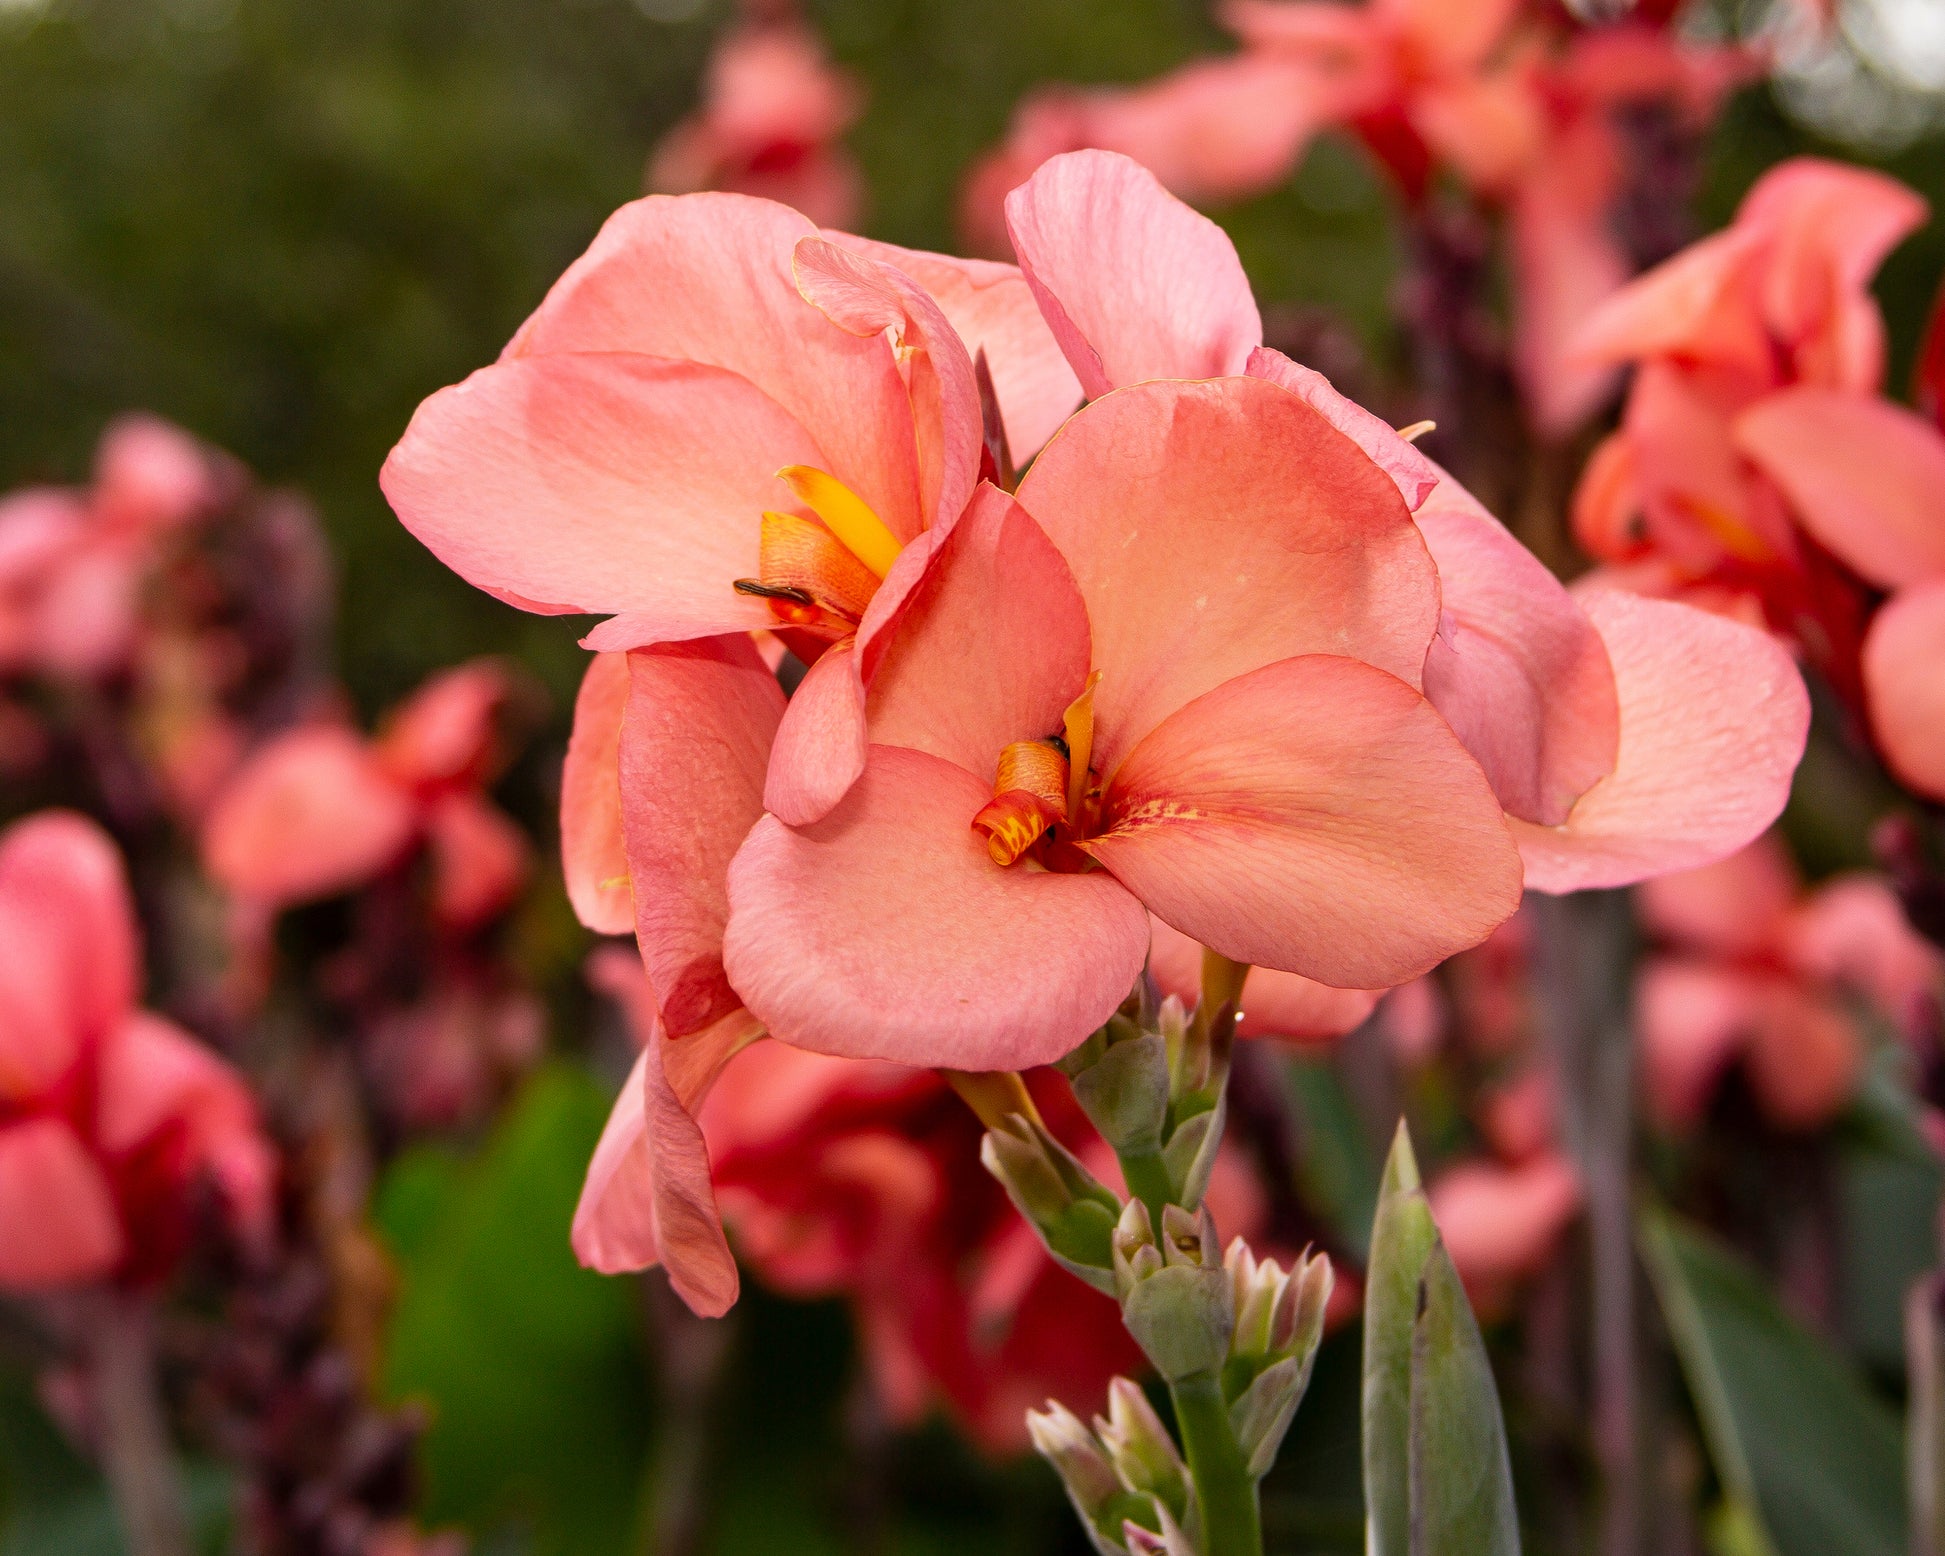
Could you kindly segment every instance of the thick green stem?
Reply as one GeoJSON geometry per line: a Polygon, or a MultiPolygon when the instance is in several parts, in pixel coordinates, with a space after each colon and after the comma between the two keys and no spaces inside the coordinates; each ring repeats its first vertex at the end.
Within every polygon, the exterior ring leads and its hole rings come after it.
{"type": "Polygon", "coordinates": [[[1125,1183],[1130,1194],[1141,1201],[1149,1212],[1155,1236],[1161,1236],[1163,1210],[1174,1201],[1174,1188],[1162,1154],[1157,1149],[1145,1152],[1120,1154],[1119,1159],[1125,1183]]]}
{"type": "Polygon", "coordinates": [[[1215,1373],[1197,1373],[1170,1385],[1176,1418],[1195,1488],[1202,1533],[1201,1556],[1262,1556],[1263,1549],[1257,1487],[1231,1426],[1228,1407],[1215,1373]]]}

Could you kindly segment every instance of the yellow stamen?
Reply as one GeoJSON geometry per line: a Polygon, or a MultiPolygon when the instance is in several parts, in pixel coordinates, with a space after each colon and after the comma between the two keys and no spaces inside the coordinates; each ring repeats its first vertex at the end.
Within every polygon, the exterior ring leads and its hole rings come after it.
{"type": "Polygon", "coordinates": [[[801,501],[811,508],[845,547],[882,581],[903,548],[876,513],[854,492],[826,472],[807,466],[796,465],[783,468],[777,474],[801,501]]]}
{"type": "Polygon", "coordinates": [[[1066,819],[1077,828],[1083,823],[1082,804],[1087,792],[1089,769],[1094,732],[1093,694],[1100,677],[1099,670],[1091,672],[1082,693],[1068,706],[1062,718],[1070,765],[1067,790],[1066,819]]]}
{"type": "Polygon", "coordinates": [[[1408,442],[1414,442],[1420,437],[1436,430],[1437,422],[1430,420],[1422,420],[1398,429],[1398,436],[1408,442]]]}

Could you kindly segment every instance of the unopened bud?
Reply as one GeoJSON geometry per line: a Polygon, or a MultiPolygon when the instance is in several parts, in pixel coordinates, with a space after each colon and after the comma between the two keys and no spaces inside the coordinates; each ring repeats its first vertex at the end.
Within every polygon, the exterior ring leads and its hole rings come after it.
{"type": "Polygon", "coordinates": [[[1166,1508],[1158,1506],[1160,1530],[1155,1532],[1131,1521],[1124,1525],[1123,1535],[1129,1556],[1199,1556],[1197,1548],[1166,1508]]]}
{"type": "Polygon", "coordinates": [[[1091,1525],[1110,1510],[1111,1505],[1125,1490],[1108,1455],[1086,1424],[1063,1404],[1050,1400],[1043,1411],[1028,1410],[1026,1420],[1032,1446],[1053,1465],[1083,1521],[1091,1525]]]}
{"type": "Polygon", "coordinates": [[[1225,1263],[1238,1316],[1222,1386],[1230,1403],[1231,1424],[1254,1476],[1267,1474],[1308,1385],[1334,1277],[1327,1257],[1306,1254],[1286,1274],[1274,1260],[1257,1260],[1239,1238],[1230,1248],[1225,1263]]]}
{"type": "Polygon", "coordinates": [[[1221,1267],[1220,1249],[1213,1217],[1206,1206],[1193,1213],[1178,1206],[1171,1205],[1164,1208],[1162,1236],[1159,1241],[1167,1264],[1214,1270],[1221,1267]]]}
{"type": "Polygon", "coordinates": [[[1234,1320],[1230,1281],[1217,1256],[1214,1224],[1205,1209],[1197,1218],[1175,1206],[1166,1208],[1160,1246],[1153,1240],[1146,1211],[1133,1201],[1116,1228],[1113,1243],[1115,1286],[1121,1299],[1124,1324],[1162,1376],[1172,1381],[1221,1368],[1227,1356],[1234,1320]]]}
{"type": "Polygon", "coordinates": [[[1187,1469],[1174,1441],[1139,1386],[1127,1378],[1116,1377],[1109,1386],[1107,1419],[1095,1418],[1094,1433],[1109,1456],[1122,1483],[1131,1490],[1152,1495],[1179,1514],[1185,1515],[1189,1484],[1187,1469]]]}
{"type": "Polygon", "coordinates": [[[1161,1150],[1169,1102],[1169,1065],[1164,1040],[1160,1033],[1135,1033],[1108,1044],[1093,1063],[1069,1073],[1075,1098],[1101,1135],[1119,1154],[1152,1153],[1161,1150]]]}
{"type": "Polygon", "coordinates": [[[981,1146],[981,1161],[1006,1190],[1018,1210],[1038,1231],[1052,1256],[1067,1269],[1104,1292],[1116,1291],[1114,1256],[1111,1241],[1120,1204],[1118,1198],[1038,1122],[1015,1113],[987,1132],[981,1146]]]}

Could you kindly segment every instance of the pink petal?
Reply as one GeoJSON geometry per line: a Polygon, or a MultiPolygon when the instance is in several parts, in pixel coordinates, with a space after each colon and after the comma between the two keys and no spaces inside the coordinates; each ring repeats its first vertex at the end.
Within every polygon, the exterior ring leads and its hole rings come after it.
{"type": "Polygon", "coordinates": [[[216,463],[209,451],[183,429],[154,416],[139,413],[118,417],[104,433],[96,454],[91,503],[98,521],[108,526],[137,530],[165,529],[209,511],[223,496],[216,463]]]}
{"type": "Polygon", "coordinates": [[[977,482],[983,444],[982,415],[970,354],[937,303],[921,285],[896,267],[818,237],[799,240],[793,266],[802,295],[841,327],[860,337],[890,339],[896,344],[911,394],[920,476],[920,513],[927,526],[948,526],[956,520],[977,482]]]}
{"type": "Polygon", "coordinates": [[[437,673],[389,716],[374,747],[382,763],[404,783],[425,786],[484,781],[495,756],[499,717],[514,691],[509,667],[493,659],[480,659],[437,673]]]}
{"type": "Polygon", "coordinates": [[[112,841],[90,820],[69,811],[45,811],[13,824],[0,835],[0,998],[0,1102],[28,1102],[46,1093],[70,1071],[84,1049],[117,1026],[135,1002],[140,974],[138,931],[121,859],[112,841]]]}
{"type": "Polygon", "coordinates": [[[1464,1284],[1485,1307],[1494,1308],[1505,1284],[1532,1276],[1546,1264],[1563,1232],[1578,1213],[1582,1197],[1579,1176],[1566,1157],[1549,1152],[1515,1168],[1487,1162],[1462,1163],[1437,1176],[1426,1190],[1432,1215],[1464,1284]]]}
{"type": "Polygon", "coordinates": [[[598,934],[624,934],[633,930],[634,913],[623,834],[619,755],[623,717],[630,686],[629,662],[626,654],[599,654],[591,658],[577,698],[572,729],[562,773],[561,822],[562,863],[568,897],[580,922],[598,934]]]}
{"type": "Polygon", "coordinates": [[[739,1003],[723,977],[722,936],[728,909],[724,875],[731,859],[761,812],[764,774],[783,709],[782,691],[747,639],[724,638],[674,645],[630,654],[630,688],[619,749],[622,816],[641,953],[671,1035],[684,1039],[726,1016],[739,1003]]]}
{"type": "Polygon", "coordinates": [[[1814,991],[1775,980],[1769,983],[1760,1020],[1752,1032],[1745,1063],[1752,1087],[1770,1120],[1784,1129],[1812,1130],[1830,1122],[1855,1093],[1864,1058],[1864,1043],[1852,1018],[1840,1005],[1814,991]]]}
{"type": "MultiPolygon", "coordinates": [[[[1258,967],[1251,969],[1245,981],[1238,1029],[1239,1035],[1308,1043],[1328,1040],[1352,1031],[1370,1015],[1384,991],[1336,989],[1293,973],[1258,967]]],[[[1152,936],[1148,967],[1164,995],[1174,995],[1192,1007],[1199,996],[1203,946],[1151,915],[1152,936]]],[[[1233,1231],[1227,1219],[1222,1224],[1227,1234],[1233,1231]]]]}
{"type": "Polygon", "coordinates": [[[1800,523],[1827,548],[1873,583],[1895,589],[1945,571],[1945,440],[1931,423],[1888,401],[1801,385],[1762,399],[1739,416],[1734,425],[1735,446],[1781,487],[1800,523]]]}
{"type": "Polygon", "coordinates": [[[1082,399],[1079,383],[1042,315],[1023,274],[1013,265],[907,249],[845,234],[830,234],[831,240],[896,268],[928,290],[972,356],[985,353],[1012,456],[1022,465],[1034,455],[1082,399]]]}
{"type": "Polygon", "coordinates": [[[1762,376],[1774,373],[1772,350],[1756,308],[1751,277],[1761,254],[1764,234],[1747,228],[1733,227],[1704,239],[1629,283],[1600,306],[1574,335],[1569,355],[1592,365],[1670,356],[1745,369],[1762,376]]]}
{"type": "Polygon", "coordinates": [[[1602,635],[1615,676],[1622,718],[1616,770],[1580,799],[1565,825],[1551,829],[1513,821],[1530,889],[1554,892],[1623,885],[1673,870],[1694,868],[1723,857],[1757,838],[1780,814],[1807,737],[1809,705],[1802,679],[1788,655],[1768,634],[1686,606],[1595,587],[1579,594],[1580,603],[1602,635]]]}
{"type": "Polygon", "coordinates": [[[68,1124],[56,1118],[37,1118],[0,1126],[0,1288],[18,1292],[41,1291],[105,1277],[122,1261],[125,1245],[118,1215],[106,1178],[68,1124]]]}
{"type": "Polygon", "coordinates": [[[1614,768],[1619,734],[1619,712],[1612,670],[1598,632],[1555,577],[1449,475],[1417,512],[1418,525],[1439,571],[1445,611],[1441,629],[1428,652],[1424,672],[1425,694],[1485,771],[1506,812],[1526,820],[1552,825],[1565,821],[1576,800],[1614,768]]]}
{"type": "Polygon", "coordinates": [[[1000,752],[1009,743],[1061,732],[1063,711],[1082,690],[1091,663],[1087,615],[1065,560],[1031,517],[1010,498],[988,484],[933,558],[923,581],[912,591],[905,618],[892,635],[871,685],[869,706],[873,741],[932,753],[991,783],[1000,752]]]}
{"type": "Polygon", "coordinates": [[[854,641],[846,641],[827,650],[808,671],[786,705],[775,738],[763,794],[763,807],[791,825],[805,825],[822,818],[838,803],[864,770],[866,749],[866,697],[854,641]]]}
{"type": "Polygon", "coordinates": [[[1890,769],[1909,787],[1932,798],[1945,800],[1945,577],[1899,593],[1876,614],[1864,642],[1862,666],[1873,733],[1890,769]]]}
{"type": "Polygon", "coordinates": [[[1440,480],[1443,473],[1386,422],[1336,391],[1324,375],[1296,362],[1273,348],[1258,347],[1249,354],[1245,375],[1270,381],[1297,395],[1355,443],[1392,478],[1408,508],[1416,511],[1440,480]]]}
{"type": "Polygon", "coordinates": [[[760,513],[790,502],[775,472],[790,463],[829,468],[826,453],[782,407],[735,374],[695,364],[621,354],[583,354],[506,359],[425,400],[380,475],[384,492],[406,527],[467,581],[528,608],[552,613],[630,611],[669,615],[665,636],[697,636],[773,625],[765,602],[735,592],[734,579],[759,576],[760,513]]]}
{"type": "Polygon", "coordinates": [[[1794,915],[1783,937],[1790,965],[1823,982],[1862,993],[1909,1038],[1923,1032],[1945,988],[1945,954],[1914,931],[1895,893],[1883,878],[1851,873],[1826,882],[1794,915]]]}
{"type": "Polygon", "coordinates": [[[1095,765],[1105,775],[1140,736],[1185,703],[1230,678],[1282,659],[1310,653],[1352,654],[1417,686],[1439,611],[1435,569],[1392,479],[1323,416],[1293,393],[1258,379],[1234,378],[1212,383],[1155,383],[1121,391],[1082,411],[1055,436],[1020,486],[1019,499],[1066,557],[1086,603],[1098,670],[1095,765]]]}
{"type": "Polygon", "coordinates": [[[1045,316],[1090,399],[1111,389],[1155,378],[1209,378],[1239,373],[1262,337],[1260,316],[1233,246],[1218,226],[1169,195],[1147,170],[1125,156],[1103,151],[1078,151],[1051,158],[1006,201],[1008,227],[1023,269],[1045,316]]]}
{"type": "Polygon", "coordinates": [[[425,821],[433,871],[431,908],[438,923],[463,932],[478,928],[511,906],[530,877],[532,863],[526,837],[508,815],[477,793],[461,792],[445,796],[434,804],[425,821]]]}
{"type": "Polygon", "coordinates": [[[794,1045],[837,1055],[964,1069],[1018,1068],[1052,1062],[1104,1021],[1138,978],[1148,943],[1147,920],[1138,903],[1104,874],[1059,874],[996,866],[970,822],[991,796],[990,785],[934,755],[874,745],[861,780],[826,819],[799,831],[766,816],[755,828],[731,867],[724,958],[734,988],[773,1032],[794,1045]]]}
{"type": "MultiPolygon", "coordinates": [[[[802,215],[768,201],[721,192],[670,198],[651,197],[625,206],[610,218],[587,252],[564,274],[506,349],[508,359],[568,352],[632,353],[716,366],[745,378],[804,428],[826,457],[814,461],[859,494],[901,539],[922,529],[909,397],[889,342],[858,337],[838,328],[799,295],[791,267],[796,243],[817,231],[802,215]]],[[[769,461],[770,471],[795,461],[780,456],[769,461]]]]}
{"type": "Polygon", "coordinates": [[[1499,807],[1483,775],[1427,701],[1397,679],[1356,660],[1314,655],[1280,662],[1226,682],[1177,711],[1130,752],[1103,797],[1102,833],[1082,846],[1172,927],[1233,959],[1301,974],[1339,988],[1384,988],[1416,976],[1447,956],[1480,941],[1519,904],[1519,865],[1499,807]]]}
{"type": "Polygon", "coordinates": [[[280,735],[261,747],[221,791],[205,822],[201,845],[205,867],[217,883],[234,894],[275,908],[325,897],[359,886],[394,863],[411,841],[419,820],[413,801],[382,769],[370,749],[351,731],[335,726],[315,726],[280,735]]]}
{"type": "Polygon", "coordinates": [[[1635,1015],[1646,1093],[1654,1117],[1664,1127],[1682,1132],[1696,1127],[1722,1073],[1740,1053],[1760,1016],[1763,983],[1753,975],[1698,959],[1657,958],[1636,979],[1635,1015]]]}
{"type": "Polygon", "coordinates": [[[1701,868],[1653,877],[1639,885],[1635,900],[1643,927],[1660,939],[1727,958],[1758,957],[1774,951],[1802,887],[1795,867],[1779,838],[1770,833],[1740,851],[1701,868]]]}

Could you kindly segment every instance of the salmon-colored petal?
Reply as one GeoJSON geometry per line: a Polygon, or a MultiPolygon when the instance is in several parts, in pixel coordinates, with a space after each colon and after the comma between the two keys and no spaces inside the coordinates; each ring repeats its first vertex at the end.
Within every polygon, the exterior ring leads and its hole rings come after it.
{"type": "Polygon", "coordinates": [[[1769,833],[1744,849],[1701,868],[1664,875],[1642,882],[1635,899],[1643,927],[1662,940],[1725,957],[1754,957],[1775,949],[1802,884],[1785,847],[1777,836],[1769,833]]]}
{"type": "MultiPolygon", "coordinates": [[[[1321,1042],[1354,1030],[1370,1015],[1384,991],[1338,989],[1295,974],[1257,966],[1248,973],[1243,990],[1238,1027],[1239,1035],[1297,1042],[1321,1042]]],[[[1164,995],[1175,995],[1191,1008],[1199,997],[1203,946],[1151,915],[1150,971],[1164,995]]]]}
{"type": "MultiPolygon", "coordinates": [[[[612,215],[586,253],[564,274],[506,349],[506,358],[585,352],[625,352],[715,366],[748,380],[806,430],[826,458],[814,461],[860,495],[899,536],[922,528],[909,396],[889,341],[855,336],[833,324],[799,295],[791,268],[795,245],[818,231],[803,215],[770,201],[711,191],[674,198],[651,197],[625,206],[612,215]]],[[[794,460],[776,457],[771,471],[794,460]]]]}
{"type": "Polygon", "coordinates": [[[1566,1157],[1550,1151],[1516,1167],[1487,1162],[1465,1162],[1439,1175],[1427,1186],[1427,1198],[1441,1237],[1466,1288],[1489,1312],[1500,1305],[1507,1285],[1535,1274],[1548,1261],[1559,1239],[1580,1209],[1582,1194],[1578,1174],[1566,1157]]]}
{"type": "Polygon", "coordinates": [[[1239,373],[1262,337],[1260,315],[1232,244],[1219,227],[1166,192],[1152,174],[1128,157],[1104,151],[1077,151],[1049,159],[1006,202],[1008,228],[1023,269],[1045,316],[1089,398],[1153,378],[1207,378],[1239,373]]]}
{"type": "Polygon", "coordinates": [[[1551,893],[1629,884],[1668,871],[1698,867],[1727,855],[1761,835],[1781,812],[1808,734],[1809,700],[1801,676],[1788,655],[1768,634],[1687,606],[1596,587],[1577,596],[1605,642],[1620,699],[1620,738],[1616,770],[1581,798],[1563,826],[1547,828],[1513,821],[1530,888],[1551,893]]]}
{"type": "Polygon", "coordinates": [[[1105,775],[1139,737],[1185,703],[1230,678],[1282,659],[1313,653],[1358,656],[1416,686],[1439,615],[1435,569],[1392,478],[1300,396],[1259,378],[1233,378],[1210,383],[1153,383],[1118,392],[1078,413],[1052,440],[1021,485],[1018,497],[1067,559],[1087,607],[1097,670],[1095,766],[1105,775]]]}
{"type": "Polygon", "coordinates": [[[504,663],[483,658],[445,670],[432,677],[388,718],[374,748],[381,762],[404,783],[425,787],[486,780],[494,764],[500,712],[513,694],[512,674],[504,663]]]}
{"type": "Polygon", "coordinates": [[[970,822],[991,796],[990,785],[937,756],[874,745],[862,779],[827,818],[798,831],[766,816],[731,865],[724,959],[734,989],[775,1034],[794,1045],[832,1054],[961,1069],[1019,1068],[1048,1063],[1070,1050],[1109,1015],[1138,978],[1148,943],[1147,919],[1138,902],[1105,874],[1059,874],[996,866],[970,822]]]}
{"type": "Polygon", "coordinates": [[[1774,363],[1753,290],[1753,271],[1760,258],[1765,234],[1749,228],[1732,227],[1702,240],[1628,284],[1598,307],[1579,329],[1570,346],[1570,356],[1589,363],[1616,363],[1668,356],[1746,369],[1764,376],[1774,372],[1774,363]]]}
{"type": "Polygon", "coordinates": [[[630,655],[630,688],[619,748],[622,816],[641,954],[671,1036],[683,1039],[727,1015],[739,1003],[723,977],[721,936],[728,911],[724,872],[761,811],[765,771],[783,711],[782,690],[747,639],[724,638],[638,651],[630,655]]]}
{"type": "Polygon", "coordinates": [[[1760,1018],[1765,982],[1758,976],[1698,959],[1662,958],[1650,962],[1635,981],[1635,1020],[1645,1092],[1651,1113],[1663,1128],[1684,1132],[1696,1127],[1722,1073],[1742,1050],[1760,1018]]]}
{"type": "Polygon", "coordinates": [[[1863,1064],[1864,1042],[1851,1018],[1841,1006],[1808,990],[1778,982],[1769,987],[1760,1018],[1752,1031],[1745,1062],[1752,1087],[1770,1120],[1784,1129],[1806,1130],[1823,1126],[1842,1110],[1855,1092],[1863,1064]]]}
{"type": "Polygon", "coordinates": [[[1736,447],[1782,488],[1798,520],[1828,549],[1874,583],[1895,589],[1945,571],[1945,437],[1929,422],[1888,401],[1803,385],[1764,398],[1738,416],[1733,429],[1736,447]]]}
{"type": "Polygon", "coordinates": [[[1513,816],[1549,825],[1564,822],[1577,799],[1614,768],[1619,736],[1619,709],[1613,674],[1600,635],[1561,583],[1448,474],[1417,513],[1417,522],[1439,571],[1444,607],[1441,628],[1426,656],[1424,693],[1484,769],[1504,809],[1513,816]]]}
{"type": "Polygon", "coordinates": [[[1545,103],[1528,71],[1516,65],[1429,83],[1411,96],[1406,117],[1439,161],[1452,168],[1468,188],[1490,196],[1503,197],[1527,166],[1559,150],[1548,138],[1550,128],[1545,103]]]}
{"type": "Polygon", "coordinates": [[[1727,560],[1760,565],[1795,559],[1796,546],[1785,512],[1773,489],[1736,453],[1733,419],[1747,397],[1747,384],[1732,387],[1720,377],[1656,360],[1637,371],[1625,411],[1624,429],[1633,453],[1632,475],[1648,537],[1661,554],[1701,576],[1727,560]]]}
{"type": "Polygon", "coordinates": [[[0,1288],[17,1292],[42,1291],[105,1277],[121,1262],[125,1249],[123,1232],[108,1183],[94,1160],[65,1120],[40,1118],[0,1126],[0,1288]]]}
{"type": "Polygon", "coordinates": [[[137,531],[166,529],[208,512],[223,496],[216,456],[182,428],[152,415],[137,413],[118,417],[105,431],[96,452],[91,503],[97,521],[107,526],[137,531]]]}
{"type": "Polygon", "coordinates": [[[220,792],[204,824],[202,850],[205,868],[218,884],[240,897],[277,907],[333,895],[361,884],[392,864],[410,843],[420,818],[410,796],[386,774],[367,745],[354,733],[335,725],[299,729],[273,739],[255,753],[220,792]]]}
{"type": "Polygon", "coordinates": [[[616,353],[507,359],[424,401],[381,473],[381,486],[405,526],[466,580],[530,609],[546,611],[634,611],[671,617],[665,636],[695,636],[769,626],[774,620],[764,602],[734,591],[735,579],[758,577],[761,512],[789,499],[775,473],[790,464],[828,468],[827,454],[782,407],[735,374],[690,363],[616,353]]]}
{"type": "Polygon", "coordinates": [[[918,251],[833,232],[832,241],[895,267],[927,289],[973,357],[985,353],[1011,454],[1019,465],[1029,460],[1081,401],[1080,385],[1045,320],[1021,271],[1014,265],[918,251]]]}
{"type": "Polygon", "coordinates": [[[1357,660],[1316,655],[1283,661],[1229,681],[1178,710],[1131,751],[1102,798],[1102,833],[1082,846],[1174,928],[1234,959],[1297,973],[1342,988],[1381,988],[1400,983],[1480,940],[1516,909],[1520,891],[1518,857],[1485,776],[1429,704],[1406,684],[1357,660]]]}
{"type": "Polygon", "coordinates": [[[1386,422],[1336,391],[1325,376],[1271,348],[1260,347],[1250,353],[1245,376],[1268,380],[1296,394],[1349,438],[1392,478],[1408,508],[1416,511],[1440,480],[1442,472],[1386,422]]]}
{"type": "Polygon", "coordinates": [[[1466,4],[1454,5],[1448,0],[1376,0],[1374,8],[1388,24],[1401,30],[1419,56],[1433,68],[1456,72],[1477,69],[1496,48],[1521,8],[1519,0],[1470,0],[1466,4]]]}
{"type": "Polygon", "coordinates": [[[932,753],[991,783],[1004,746],[1061,732],[1063,711],[1082,690],[1091,663],[1087,615],[1065,560],[1033,519],[1008,496],[987,484],[957,528],[936,552],[881,660],[869,691],[872,740],[932,753]]]}
{"type": "Polygon", "coordinates": [[[1793,915],[1784,932],[1784,945],[1791,965],[1825,983],[1862,993],[1908,1037],[1922,1033],[1945,997],[1945,954],[1913,930],[1898,897],[1885,879],[1850,873],[1827,882],[1793,915]]]}
{"type": "Polygon", "coordinates": [[[462,931],[472,930],[498,915],[513,903],[528,880],[532,860],[526,837],[508,815],[476,792],[460,792],[443,797],[433,805],[425,821],[432,866],[431,905],[434,917],[445,926],[462,931]]]}
{"type": "Polygon", "coordinates": [[[1862,665],[1872,730],[1889,766],[1906,785],[1933,798],[1945,800],[1945,576],[1898,594],[1877,613],[1865,638],[1862,665]]]}
{"type": "Polygon", "coordinates": [[[562,774],[561,823],[562,862],[567,894],[578,918],[589,929],[601,934],[625,934],[633,929],[634,912],[623,833],[619,749],[630,682],[628,655],[611,653],[592,656],[580,688],[562,774]]]}
{"type": "Polygon", "coordinates": [[[764,789],[762,806],[793,826],[812,823],[830,812],[864,770],[866,743],[866,696],[854,642],[844,642],[825,652],[805,675],[784,710],[775,738],[764,789]]]}
{"type": "Polygon", "coordinates": [[[0,1102],[27,1102],[47,1092],[69,1072],[84,1049],[117,1026],[135,1002],[140,974],[138,933],[124,869],[114,845],[95,823],[75,813],[49,810],[19,821],[0,833],[0,1016],[0,1102]]]}

